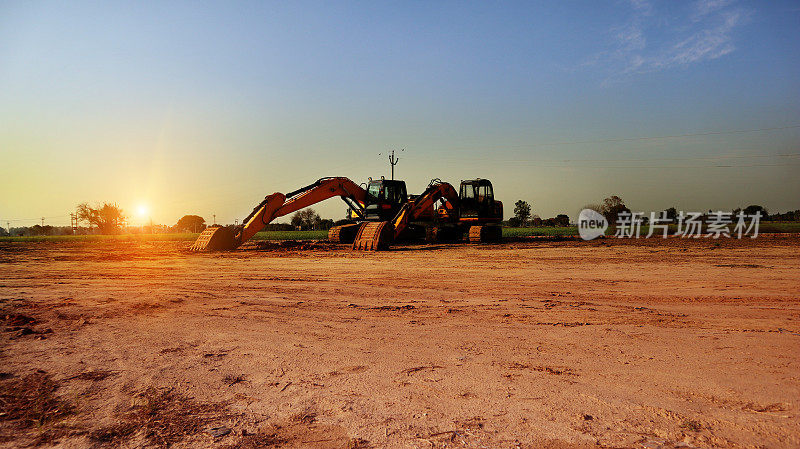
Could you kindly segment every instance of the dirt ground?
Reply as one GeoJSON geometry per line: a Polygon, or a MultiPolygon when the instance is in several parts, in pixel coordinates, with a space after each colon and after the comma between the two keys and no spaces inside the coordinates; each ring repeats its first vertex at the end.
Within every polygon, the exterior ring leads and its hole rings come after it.
{"type": "Polygon", "coordinates": [[[492,245],[401,247],[382,253],[354,253],[342,247],[295,248],[274,245],[222,254],[188,253],[189,242],[115,243],[0,243],[0,307],[5,321],[0,336],[0,447],[179,447],[394,448],[463,447],[508,448],[669,447],[800,448],[800,237],[768,236],[754,240],[524,241],[492,245]]]}

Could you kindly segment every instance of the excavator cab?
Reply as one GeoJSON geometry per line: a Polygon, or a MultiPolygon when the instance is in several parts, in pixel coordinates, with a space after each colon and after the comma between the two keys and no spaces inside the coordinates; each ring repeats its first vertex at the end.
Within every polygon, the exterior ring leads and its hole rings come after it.
{"type": "Polygon", "coordinates": [[[502,228],[498,224],[503,220],[503,203],[494,199],[492,184],[488,179],[461,180],[459,196],[460,222],[465,225],[469,225],[467,234],[469,242],[485,242],[498,241],[502,239],[502,228]]]}
{"type": "Polygon", "coordinates": [[[491,182],[486,179],[476,179],[474,180],[465,180],[461,181],[459,196],[460,204],[460,216],[462,220],[472,220],[484,222],[502,221],[502,203],[495,201],[491,182]]]}
{"type": "Polygon", "coordinates": [[[404,204],[408,201],[408,197],[405,182],[400,180],[387,180],[382,178],[378,180],[370,180],[367,185],[367,189],[366,203],[364,208],[365,212],[365,219],[368,221],[388,221],[394,218],[404,204]]]}
{"type": "Polygon", "coordinates": [[[347,213],[348,217],[357,223],[333,226],[329,231],[328,237],[329,241],[337,243],[351,243],[363,237],[360,243],[362,247],[382,247],[388,245],[392,229],[384,224],[393,219],[409,200],[405,182],[398,180],[387,180],[383,177],[379,179],[370,178],[365,187],[363,200],[359,200],[357,210],[352,204],[347,213]],[[366,244],[367,239],[372,243],[366,244]],[[369,225],[365,229],[364,225],[369,225]]]}

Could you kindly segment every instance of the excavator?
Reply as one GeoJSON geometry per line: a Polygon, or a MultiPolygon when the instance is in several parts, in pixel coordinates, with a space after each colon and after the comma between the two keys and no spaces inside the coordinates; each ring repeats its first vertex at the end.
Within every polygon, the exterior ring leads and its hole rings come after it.
{"type": "Polygon", "coordinates": [[[202,232],[191,248],[194,251],[216,251],[233,250],[251,238],[273,220],[330,198],[338,196],[342,198],[355,216],[362,220],[387,220],[395,215],[399,209],[408,199],[404,181],[386,180],[370,180],[365,189],[346,177],[327,177],[287,194],[277,192],[265,197],[242,222],[243,224],[232,230],[226,227],[212,226],[202,232]]]}
{"type": "Polygon", "coordinates": [[[433,179],[423,194],[409,198],[403,181],[381,179],[377,180],[370,179],[365,188],[344,177],[323,178],[289,194],[275,193],[269,195],[250,213],[241,226],[232,231],[226,227],[211,227],[203,231],[191,248],[195,251],[210,250],[233,250],[251,238],[273,220],[332,197],[339,196],[348,204],[351,214],[363,222],[339,227],[330,231],[329,236],[334,242],[353,242],[353,249],[374,251],[387,249],[413,222],[426,227],[426,235],[434,238],[448,236],[453,239],[459,239],[466,233],[470,242],[496,241],[501,238],[502,202],[494,200],[491,181],[483,179],[462,181],[459,193],[448,183],[433,179]]]}
{"type": "Polygon", "coordinates": [[[462,180],[460,185],[458,206],[457,211],[447,207],[440,207],[437,211],[439,222],[444,224],[438,231],[455,226],[456,237],[460,238],[459,234],[467,234],[468,242],[478,242],[499,241],[502,237],[502,229],[500,225],[503,218],[503,203],[494,198],[492,183],[487,179],[478,178],[471,180],[462,180]]]}
{"type": "Polygon", "coordinates": [[[388,249],[388,244],[397,239],[412,222],[426,227],[426,239],[430,241],[449,240],[456,241],[461,240],[465,234],[469,242],[492,242],[502,240],[502,229],[500,225],[503,215],[502,202],[495,200],[491,182],[486,179],[479,179],[462,181],[458,194],[452,185],[434,178],[423,193],[405,203],[392,221],[374,223],[361,227],[353,244],[353,249],[366,250],[377,250],[388,249]]]}
{"type": "Polygon", "coordinates": [[[359,199],[357,205],[348,204],[348,218],[356,223],[335,226],[330,229],[328,235],[328,240],[334,243],[352,243],[363,222],[376,222],[390,220],[396,216],[400,208],[409,201],[405,182],[401,180],[387,180],[381,176],[380,180],[369,178],[366,188],[366,193],[363,201],[359,199]]]}

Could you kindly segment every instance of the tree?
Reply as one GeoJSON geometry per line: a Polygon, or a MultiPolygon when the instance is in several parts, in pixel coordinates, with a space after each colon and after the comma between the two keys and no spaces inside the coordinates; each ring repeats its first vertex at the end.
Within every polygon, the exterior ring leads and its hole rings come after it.
{"type": "Polygon", "coordinates": [[[665,218],[673,222],[677,219],[677,211],[675,207],[669,207],[671,208],[667,208],[664,212],[665,218]]]}
{"type": "Polygon", "coordinates": [[[345,219],[337,220],[333,223],[333,226],[339,226],[357,223],[353,220],[348,218],[345,219]]]}
{"type": "Polygon", "coordinates": [[[331,219],[320,219],[316,221],[314,225],[315,229],[320,230],[328,230],[332,227],[334,226],[334,221],[331,219]]]}
{"type": "Polygon", "coordinates": [[[44,236],[53,235],[53,230],[54,230],[53,226],[49,225],[42,226],[37,224],[29,228],[29,234],[36,236],[44,236]]]}
{"type": "Polygon", "coordinates": [[[173,228],[177,232],[202,232],[206,227],[204,218],[197,215],[186,215],[181,217],[173,228]]]}
{"type": "Polygon", "coordinates": [[[126,218],[122,209],[118,207],[116,203],[105,203],[101,206],[94,208],[90,206],[86,203],[78,204],[77,210],[78,220],[87,222],[90,226],[96,226],[99,230],[101,234],[110,234],[119,232],[126,218]]]}
{"type": "Polygon", "coordinates": [[[531,215],[531,206],[526,201],[522,200],[518,200],[515,204],[514,213],[516,218],[519,222],[521,226],[526,226],[527,222],[531,215]]]}
{"type": "Polygon", "coordinates": [[[298,211],[293,214],[291,218],[291,225],[302,230],[306,230],[313,229],[315,224],[321,219],[318,214],[314,210],[309,208],[298,211]]]}
{"type": "Polygon", "coordinates": [[[555,222],[557,226],[569,226],[569,224],[570,220],[568,215],[564,214],[558,214],[555,218],[555,222]]]}
{"type": "Polygon", "coordinates": [[[746,207],[743,211],[745,215],[749,216],[753,216],[757,213],[760,213],[760,218],[762,219],[768,217],[767,209],[762,206],[758,205],[751,205],[746,207]]]}
{"type": "Polygon", "coordinates": [[[626,206],[621,198],[615,195],[604,199],[601,209],[601,213],[605,216],[609,223],[615,223],[618,221],[618,217],[621,212],[630,212],[630,209],[626,206]]]}

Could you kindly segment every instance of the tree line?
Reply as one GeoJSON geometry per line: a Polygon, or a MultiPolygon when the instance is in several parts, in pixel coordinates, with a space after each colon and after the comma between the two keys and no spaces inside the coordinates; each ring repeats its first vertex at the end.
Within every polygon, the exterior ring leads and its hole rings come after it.
{"type": "MultiPolygon", "coordinates": [[[[543,219],[531,212],[531,206],[527,201],[519,200],[515,203],[514,216],[505,222],[508,227],[569,226],[570,222],[569,216],[565,214],[559,214],[554,218],[543,219]]],[[[602,203],[596,204],[588,204],[583,208],[593,210],[604,216],[610,224],[617,223],[620,213],[632,213],[619,196],[614,195],[604,199],[602,203]]],[[[734,218],[741,212],[748,216],[752,216],[759,212],[762,221],[800,221],[800,210],[791,211],[784,213],[769,214],[768,210],[760,205],[750,205],[743,208],[737,208],[730,211],[734,218]]],[[[674,223],[678,221],[679,211],[674,207],[670,207],[659,212],[668,220],[674,223]]],[[[645,223],[650,217],[643,217],[645,223]]]]}
{"type": "MultiPolygon", "coordinates": [[[[77,206],[77,221],[87,226],[79,226],[76,231],[70,226],[38,225],[6,228],[0,227],[0,236],[45,236],[83,234],[118,234],[124,232],[148,232],[200,233],[208,226],[204,218],[198,215],[184,215],[172,226],[157,225],[128,227],[126,213],[115,203],[105,203],[92,207],[85,202],[77,206]]],[[[289,223],[274,223],[266,226],[265,230],[327,230],[336,225],[350,221],[322,219],[311,207],[295,212],[291,217],[289,223]]],[[[514,216],[504,223],[508,227],[570,226],[570,217],[564,213],[551,218],[544,219],[533,213],[530,203],[519,199],[514,206],[514,216]]],[[[585,205],[584,209],[592,209],[603,215],[612,224],[617,222],[620,213],[631,211],[619,196],[614,195],[604,199],[602,203],[585,205]]],[[[749,217],[760,212],[762,221],[800,221],[800,210],[770,214],[765,207],[758,205],[751,205],[743,208],[737,208],[731,211],[733,218],[741,211],[749,217]]],[[[676,223],[679,211],[674,207],[663,210],[664,217],[676,223]]]]}
{"type": "MultiPolygon", "coordinates": [[[[42,236],[102,234],[106,235],[119,234],[125,232],[131,233],[144,232],[200,233],[208,226],[204,218],[198,215],[184,215],[172,226],[157,225],[129,226],[127,221],[128,217],[122,208],[115,203],[104,203],[92,206],[87,203],[82,203],[77,206],[77,219],[81,225],[75,229],[71,226],[63,226],[41,225],[13,227],[6,229],[0,226],[0,236],[42,236]]],[[[266,230],[327,230],[334,225],[334,221],[330,219],[323,219],[312,209],[304,209],[293,214],[288,224],[276,223],[267,225],[266,230]]]]}

